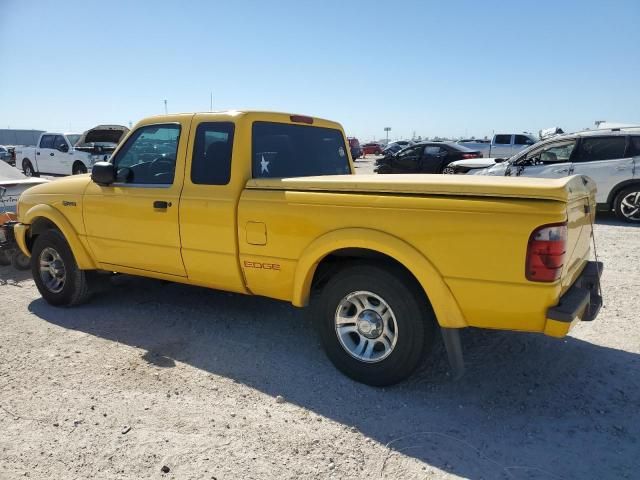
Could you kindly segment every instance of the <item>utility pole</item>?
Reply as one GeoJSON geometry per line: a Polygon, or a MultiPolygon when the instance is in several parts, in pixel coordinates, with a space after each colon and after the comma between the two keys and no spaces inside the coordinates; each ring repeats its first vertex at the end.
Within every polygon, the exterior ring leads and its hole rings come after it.
{"type": "Polygon", "coordinates": [[[168,100],[164,99],[164,104],[165,114],[169,113],[168,112],[167,105],[167,101],[168,100]]]}
{"type": "Polygon", "coordinates": [[[210,92],[210,111],[213,111],[213,101],[212,92],[210,92]]]}
{"type": "Polygon", "coordinates": [[[389,131],[391,131],[391,127],[385,127],[384,130],[386,133],[386,141],[388,144],[389,140],[389,131]]]}

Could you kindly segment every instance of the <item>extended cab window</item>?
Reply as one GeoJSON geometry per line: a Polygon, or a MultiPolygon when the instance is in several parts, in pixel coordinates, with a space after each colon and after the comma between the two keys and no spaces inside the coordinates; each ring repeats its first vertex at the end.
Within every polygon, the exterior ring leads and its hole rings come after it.
{"type": "Polygon", "coordinates": [[[514,143],[517,145],[531,145],[534,143],[533,140],[528,137],[524,135],[515,135],[515,138],[514,143]]]}
{"type": "Polygon", "coordinates": [[[141,127],[134,132],[113,160],[116,171],[116,181],[120,183],[169,185],[173,183],[180,132],[180,126],[175,124],[167,124],[165,125],[150,125],[141,127]]]}
{"type": "Polygon", "coordinates": [[[194,149],[191,167],[191,181],[195,184],[218,185],[225,185],[229,183],[231,170],[231,163],[234,128],[234,124],[230,122],[209,122],[199,124],[196,131],[194,149]]]}
{"type": "Polygon", "coordinates": [[[318,176],[323,175],[350,174],[350,166],[343,136],[340,130],[327,128],[279,123],[265,122],[254,122],[252,130],[252,173],[254,178],[276,178],[302,176],[318,176]]]}
{"type": "Polygon", "coordinates": [[[579,150],[578,161],[583,162],[624,158],[625,154],[626,140],[625,136],[613,136],[609,137],[597,137],[593,138],[587,137],[582,138],[579,150]]]}

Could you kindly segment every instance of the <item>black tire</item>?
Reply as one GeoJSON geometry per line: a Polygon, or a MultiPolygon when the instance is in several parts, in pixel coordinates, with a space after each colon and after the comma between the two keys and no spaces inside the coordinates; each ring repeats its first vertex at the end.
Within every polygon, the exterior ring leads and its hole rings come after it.
{"type": "Polygon", "coordinates": [[[10,253],[5,250],[0,250],[0,266],[7,266],[11,264],[11,259],[9,254],[10,253]]]}
{"type": "Polygon", "coordinates": [[[432,345],[435,334],[435,317],[425,295],[412,277],[393,265],[378,265],[367,263],[355,263],[342,270],[329,280],[315,301],[314,315],[322,343],[329,358],[338,369],[354,380],[373,386],[385,386],[397,383],[411,375],[432,345]],[[369,363],[355,358],[343,345],[336,330],[335,317],[341,302],[350,294],[361,291],[370,292],[382,298],[392,311],[397,325],[397,337],[395,346],[387,357],[374,363],[369,363]]]}
{"type": "Polygon", "coordinates": [[[75,162],[72,169],[72,174],[74,175],[83,174],[87,173],[87,167],[81,162],[75,162]]]}
{"type": "Polygon", "coordinates": [[[23,174],[24,173],[26,177],[38,177],[39,173],[35,171],[35,170],[32,164],[29,159],[24,159],[22,163],[23,174]]]}
{"type": "Polygon", "coordinates": [[[30,269],[30,258],[23,254],[20,250],[16,250],[13,254],[11,258],[11,265],[17,270],[25,271],[30,269]]]}
{"type": "Polygon", "coordinates": [[[640,223],[640,184],[636,184],[622,190],[616,197],[614,205],[616,216],[620,219],[630,223],[640,223]],[[634,211],[633,207],[629,207],[630,204],[638,208],[634,211]]]}
{"type": "Polygon", "coordinates": [[[79,269],[74,258],[71,250],[63,235],[57,230],[52,229],[44,232],[36,238],[32,251],[31,269],[34,280],[41,295],[49,304],[56,306],[71,306],[80,304],[88,300],[90,296],[89,282],[87,276],[89,272],[79,269]],[[59,255],[65,274],[65,279],[61,291],[53,291],[48,288],[41,275],[40,268],[41,255],[45,249],[51,249],[59,255]]]}

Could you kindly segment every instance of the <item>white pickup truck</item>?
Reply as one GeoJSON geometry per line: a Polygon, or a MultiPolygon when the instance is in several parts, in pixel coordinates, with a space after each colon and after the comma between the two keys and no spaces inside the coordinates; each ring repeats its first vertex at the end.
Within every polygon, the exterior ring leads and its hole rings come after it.
{"type": "Polygon", "coordinates": [[[100,125],[81,134],[44,132],[40,137],[35,147],[15,147],[16,167],[21,168],[27,177],[39,176],[40,174],[61,175],[81,174],[90,171],[94,164],[99,161],[106,161],[120,141],[130,129],[117,125],[100,125]]]}
{"type": "Polygon", "coordinates": [[[462,145],[473,150],[480,151],[484,158],[508,158],[523,149],[535,144],[538,140],[531,134],[523,133],[521,134],[496,134],[490,142],[468,141],[463,141],[457,142],[462,145]]]}

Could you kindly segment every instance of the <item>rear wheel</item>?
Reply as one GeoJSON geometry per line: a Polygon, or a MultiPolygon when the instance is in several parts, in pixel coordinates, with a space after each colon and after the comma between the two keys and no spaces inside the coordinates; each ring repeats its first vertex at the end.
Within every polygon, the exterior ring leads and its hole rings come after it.
{"type": "Polygon", "coordinates": [[[640,223],[640,183],[626,188],[617,195],[614,206],[616,215],[621,219],[631,223],[640,223]]]}
{"type": "Polygon", "coordinates": [[[90,294],[87,276],[88,272],[79,269],[76,263],[71,250],[62,234],[57,230],[47,230],[36,238],[32,251],[31,266],[33,277],[40,294],[49,303],[56,306],[70,306],[82,303],[88,299],[90,294]]]}
{"type": "Polygon", "coordinates": [[[36,177],[40,175],[35,171],[35,170],[30,160],[26,159],[22,161],[22,168],[25,176],[30,177],[36,177]]]}
{"type": "Polygon", "coordinates": [[[8,251],[4,250],[0,250],[0,266],[7,266],[11,264],[11,259],[8,251]]]}
{"type": "Polygon", "coordinates": [[[335,366],[345,374],[355,380],[369,385],[382,386],[394,384],[408,377],[416,368],[433,340],[435,329],[435,320],[425,296],[420,292],[413,278],[394,268],[362,263],[348,267],[332,277],[323,289],[315,307],[316,320],[326,353],[335,366]]]}
{"type": "Polygon", "coordinates": [[[23,254],[20,250],[16,250],[13,254],[11,260],[11,264],[16,270],[20,270],[25,271],[30,269],[30,258],[23,254]]]}

